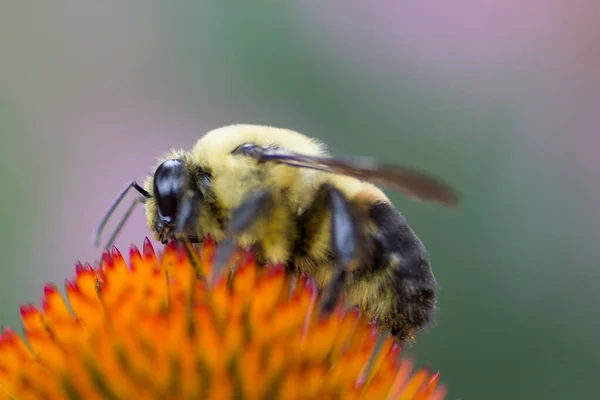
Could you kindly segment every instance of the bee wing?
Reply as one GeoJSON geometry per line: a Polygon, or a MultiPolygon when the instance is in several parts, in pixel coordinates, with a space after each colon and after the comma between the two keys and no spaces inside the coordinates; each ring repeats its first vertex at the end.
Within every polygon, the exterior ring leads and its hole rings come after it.
{"type": "Polygon", "coordinates": [[[383,164],[372,158],[348,156],[342,157],[321,157],[304,155],[277,148],[265,149],[261,155],[261,161],[273,161],[296,167],[314,169],[326,172],[346,175],[376,184],[387,186],[400,192],[413,199],[430,202],[436,202],[448,206],[456,206],[458,202],[458,197],[455,191],[444,183],[430,176],[410,168],[395,165],[383,164]]]}

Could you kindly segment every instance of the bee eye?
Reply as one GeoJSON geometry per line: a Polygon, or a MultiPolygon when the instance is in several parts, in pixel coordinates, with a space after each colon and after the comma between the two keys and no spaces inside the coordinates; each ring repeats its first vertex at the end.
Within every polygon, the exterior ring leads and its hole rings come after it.
{"type": "Polygon", "coordinates": [[[186,184],[187,178],[184,162],[181,160],[166,160],[158,167],[154,175],[154,196],[156,200],[159,212],[165,222],[172,222],[177,212],[180,200],[186,184]]]}

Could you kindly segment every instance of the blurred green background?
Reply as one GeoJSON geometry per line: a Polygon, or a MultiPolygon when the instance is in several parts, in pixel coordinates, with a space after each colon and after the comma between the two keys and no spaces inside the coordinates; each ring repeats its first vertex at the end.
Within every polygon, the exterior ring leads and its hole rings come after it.
{"type": "MultiPolygon", "coordinates": [[[[206,131],[230,123],[258,123],[290,128],[325,140],[333,154],[361,154],[418,167],[444,178],[460,191],[465,202],[457,212],[412,202],[392,192],[387,192],[427,246],[441,287],[437,327],[422,333],[410,351],[420,365],[429,364],[450,387],[449,398],[475,399],[552,398],[595,398],[599,355],[598,281],[599,195],[600,105],[599,7],[592,1],[529,2],[464,0],[435,2],[406,1],[256,2],[181,2],[133,1],[124,3],[55,1],[36,4],[8,0],[0,4],[0,216],[3,228],[0,235],[0,324],[19,328],[18,305],[28,302],[38,303],[45,281],[60,283],[74,273],[74,262],[97,260],[99,253],[91,244],[91,233],[116,194],[131,179],[141,180],[158,157],[171,147],[188,148],[206,131]]],[[[116,243],[123,249],[149,235],[140,209],[116,243]]]]}

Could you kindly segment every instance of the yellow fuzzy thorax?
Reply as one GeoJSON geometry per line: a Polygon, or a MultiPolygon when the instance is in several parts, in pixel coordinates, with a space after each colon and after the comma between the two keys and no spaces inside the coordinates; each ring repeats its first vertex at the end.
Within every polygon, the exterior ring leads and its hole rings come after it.
{"type": "MultiPolygon", "coordinates": [[[[348,198],[353,198],[364,188],[364,184],[354,178],[273,163],[258,163],[249,157],[232,156],[231,152],[240,145],[251,142],[263,147],[276,146],[306,155],[325,156],[327,152],[324,144],[319,141],[290,130],[258,125],[231,125],[213,130],[203,135],[189,151],[173,150],[159,160],[159,164],[168,159],[182,159],[190,168],[197,167],[211,171],[211,188],[218,204],[228,219],[232,210],[241,205],[251,191],[260,188],[271,188],[275,203],[271,218],[267,221],[258,225],[259,232],[251,232],[240,235],[238,242],[243,246],[259,242],[270,260],[274,262],[282,262],[290,257],[290,241],[295,238],[283,234],[293,232],[291,225],[293,215],[299,215],[311,202],[318,187],[325,182],[330,182],[340,189],[348,198]],[[282,193],[285,193],[285,202],[282,201],[282,193]]],[[[219,241],[224,238],[224,234],[214,215],[203,211],[199,217],[198,225],[202,228],[202,235],[209,235],[219,241]]],[[[156,202],[150,198],[145,205],[148,226],[152,229],[156,211],[156,202]]],[[[153,189],[153,175],[149,175],[144,184],[146,190],[151,193],[153,189]]]]}

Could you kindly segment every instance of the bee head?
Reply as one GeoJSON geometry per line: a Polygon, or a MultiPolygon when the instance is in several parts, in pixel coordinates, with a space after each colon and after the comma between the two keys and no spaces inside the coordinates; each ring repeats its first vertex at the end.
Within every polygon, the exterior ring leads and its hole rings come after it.
{"type": "Polygon", "coordinates": [[[159,220],[164,225],[170,225],[175,223],[178,210],[186,188],[188,180],[186,168],[183,160],[177,159],[169,159],[160,164],[156,170],[154,175],[153,184],[154,197],[157,205],[159,220]]]}

